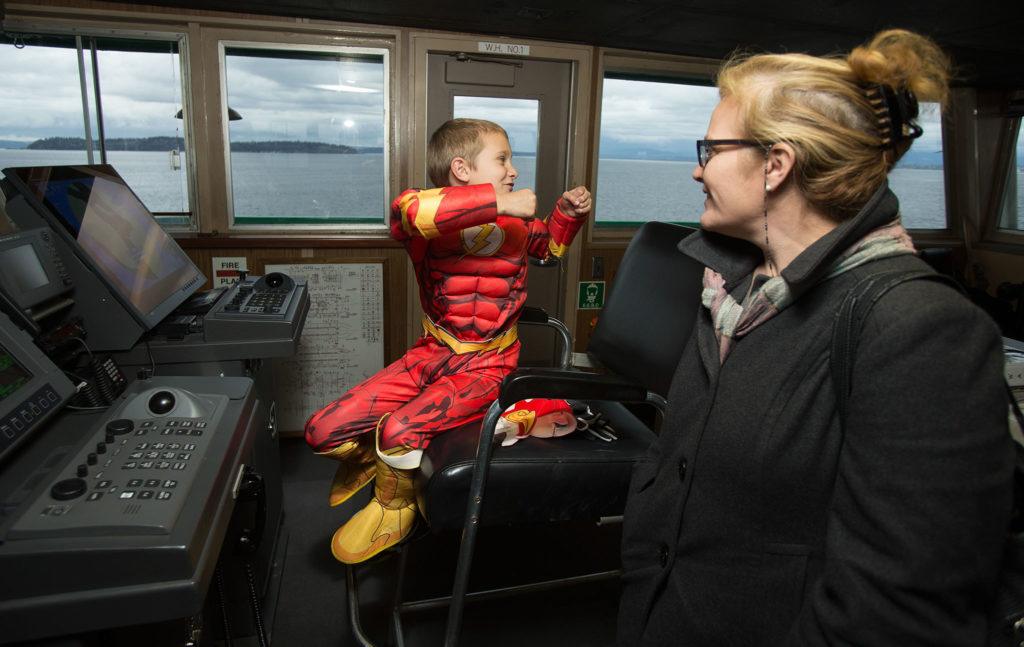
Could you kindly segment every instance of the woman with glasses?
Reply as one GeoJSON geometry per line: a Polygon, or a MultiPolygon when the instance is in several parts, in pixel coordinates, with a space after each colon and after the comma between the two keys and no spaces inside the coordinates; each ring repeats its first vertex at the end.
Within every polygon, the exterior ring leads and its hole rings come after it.
{"type": "Polygon", "coordinates": [[[700,232],[688,237],[679,248],[705,265],[703,306],[674,378],[661,434],[634,473],[623,530],[624,580],[619,622],[620,645],[747,645],[982,645],[1011,507],[1012,460],[999,333],[988,317],[948,286],[927,279],[901,283],[875,302],[860,330],[845,414],[840,416],[830,363],[833,327],[841,301],[863,278],[882,272],[909,272],[926,268],[900,223],[898,199],[887,187],[886,176],[921,131],[915,122],[918,100],[944,101],[950,64],[933,42],[911,32],[892,29],[840,59],[793,54],[756,56],[728,61],[718,77],[721,100],[698,147],[699,163],[692,175],[706,194],[700,232]]]}

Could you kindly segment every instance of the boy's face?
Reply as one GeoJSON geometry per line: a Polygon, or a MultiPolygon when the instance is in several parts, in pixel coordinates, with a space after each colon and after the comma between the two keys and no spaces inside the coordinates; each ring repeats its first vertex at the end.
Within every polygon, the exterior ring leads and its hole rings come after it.
{"type": "Polygon", "coordinates": [[[511,192],[514,188],[514,181],[518,177],[518,173],[511,161],[512,155],[507,138],[500,133],[486,132],[480,137],[484,145],[482,149],[473,161],[469,171],[468,185],[485,184],[491,184],[497,192],[511,192]]]}

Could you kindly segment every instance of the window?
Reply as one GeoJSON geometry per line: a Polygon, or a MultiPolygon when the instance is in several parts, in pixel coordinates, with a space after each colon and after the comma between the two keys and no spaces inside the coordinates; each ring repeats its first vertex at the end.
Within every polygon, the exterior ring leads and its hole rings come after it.
{"type": "Polygon", "coordinates": [[[1018,122],[1018,134],[1008,171],[1009,175],[1004,193],[999,222],[999,228],[1013,232],[1024,232],[1024,124],[1018,122]]]}
{"type": "Polygon", "coordinates": [[[274,225],[285,224],[326,225],[365,223],[384,226],[387,206],[387,105],[387,50],[344,47],[275,47],[264,44],[224,43],[224,76],[227,100],[230,186],[234,225],[274,225]]]}
{"type": "Polygon", "coordinates": [[[923,135],[913,143],[910,149],[889,173],[889,186],[899,199],[903,225],[908,229],[948,229],[945,200],[945,187],[943,167],[942,118],[939,104],[934,102],[921,102],[919,109],[918,124],[923,128],[923,135]]]}
{"type": "Polygon", "coordinates": [[[704,137],[711,114],[719,99],[717,88],[679,82],[625,78],[608,73],[604,79],[601,113],[600,146],[595,207],[596,225],[607,226],[638,224],[651,220],[692,223],[699,220],[704,198],[700,185],[691,178],[696,161],[695,141],[704,137]]]}
{"type": "Polygon", "coordinates": [[[163,225],[192,225],[189,173],[183,135],[184,123],[177,115],[182,106],[182,72],[179,50],[184,37],[169,35],[168,40],[31,34],[5,37],[0,42],[0,85],[6,89],[0,97],[0,167],[101,163],[111,163],[163,225]]]}

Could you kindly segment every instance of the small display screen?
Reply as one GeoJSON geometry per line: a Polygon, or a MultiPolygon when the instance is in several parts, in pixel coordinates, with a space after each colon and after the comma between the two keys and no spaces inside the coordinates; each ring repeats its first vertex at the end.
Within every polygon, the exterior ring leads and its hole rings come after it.
{"type": "Polygon", "coordinates": [[[12,355],[0,344],[0,402],[19,390],[32,379],[33,375],[15,361],[12,355]]]}
{"type": "Polygon", "coordinates": [[[46,285],[49,281],[46,272],[39,258],[31,244],[26,244],[0,251],[0,266],[6,279],[13,288],[21,292],[27,292],[46,285]]]}
{"type": "Polygon", "coordinates": [[[200,276],[188,257],[166,232],[113,168],[107,165],[24,168],[12,169],[74,238],[95,267],[116,290],[143,315],[147,315],[200,276]]]}

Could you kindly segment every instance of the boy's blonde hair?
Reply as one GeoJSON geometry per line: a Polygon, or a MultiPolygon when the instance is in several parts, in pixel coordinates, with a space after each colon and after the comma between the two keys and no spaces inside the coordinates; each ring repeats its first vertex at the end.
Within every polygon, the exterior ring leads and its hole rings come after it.
{"type": "Polygon", "coordinates": [[[454,158],[461,157],[469,162],[471,166],[483,147],[482,136],[486,133],[497,133],[508,139],[506,131],[496,123],[480,119],[459,118],[446,121],[434,132],[429,141],[427,149],[427,165],[428,177],[437,188],[450,185],[448,179],[451,162],[454,158]]]}
{"type": "Polygon", "coordinates": [[[788,54],[735,57],[724,64],[717,81],[722,99],[732,97],[737,101],[746,135],[762,143],[789,143],[796,151],[794,180],[806,199],[834,219],[841,220],[856,214],[884,181],[889,171],[909,148],[912,140],[897,138],[895,145],[884,145],[880,126],[864,89],[873,84],[886,85],[896,90],[910,89],[920,101],[946,101],[951,62],[931,39],[905,30],[894,29],[880,32],[868,44],[856,48],[844,58],[788,54]]]}

